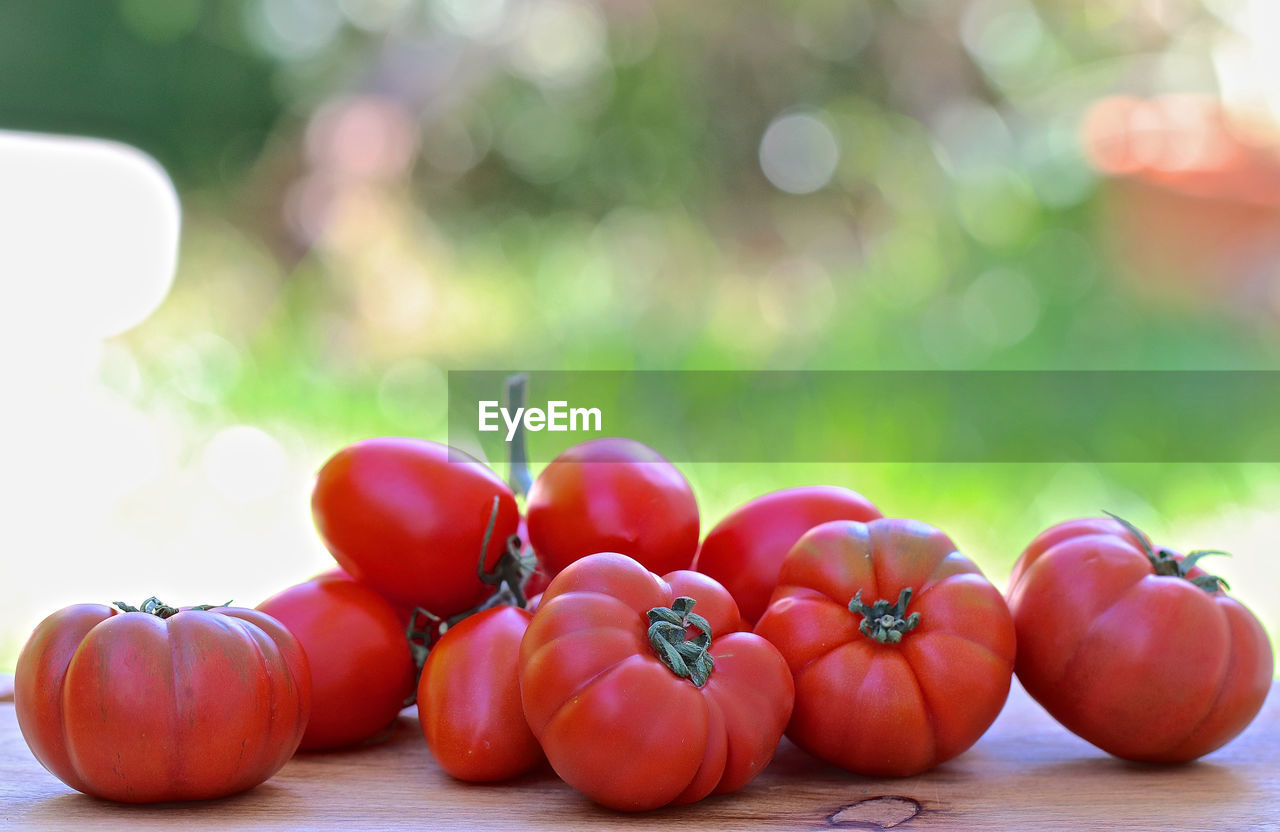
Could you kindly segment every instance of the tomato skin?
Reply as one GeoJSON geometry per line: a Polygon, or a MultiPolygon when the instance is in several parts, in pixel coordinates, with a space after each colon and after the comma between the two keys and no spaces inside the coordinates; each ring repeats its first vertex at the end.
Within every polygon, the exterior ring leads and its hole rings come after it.
{"type": "Polygon", "coordinates": [[[731,792],[745,785],[771,761],[792,709],[793,687],[787,666],[774,647],[751,633],[736,631],[740,617],[730,595],[711,579],[690,572],[659,578],[629,556],[601,552],[574,562],[551,582],[520,646],[519,675],[525,717],[556,772],[569,784],[602,805],[619,810],[638,811],[697,801],[709,794],[731,792]],[[658,658],[648,640],[649,609],[670,606],[681,592],[696,600],[693,613],[705,614],[712,631],[713,670],[703,687],[676,675],[658,658]]]}
{"type": "Polygon", "coordinates": [[[395,609],[371,588],[342,575],[327,573],[284,590],[261,603],[257,608],[278,620],[293,633],[308,656],[312,680],[312,715],[300,745],[300,750],[320,750],[344,747],[369,739],[385,729],[400,713],[415,684],[415,668],[405,631],[395,609]]]}
{"type": "Polygon", "coordinates": [[[577,559],[599,552],[618,552],[632,557],[657,574],[690,567],[698,545],[699,511],[691,487],[679,470],[653,449],[632,439],[603,438],[577,444],[556,457],[536,478],[528,495],[527,522],[530,539],[544,569],[553,577],[577,559]]]}
{"type": "Polygon", "coordinates": [[[435,760],[451,776],[468,781],[483,782],[505,780],[530,771],[544,759],[541,748],[527,725],[521,703],[517,669],[520,644],[533,614],[516,607],[504,606],[482,611],[449,628],[430,651],[418,686],[418,709],[424,737],[435,760]]]}
{"type": "Polygon", "coordinates": [[[808,486],[781,490],[762,495],[736,508],[708,532],[699,549],[693,568],[716,579],[733,595],[745,620],[753,623],[763,614],[775,586],[781,564],[787,553],[805,532],[821,523],[838,520],[870,521],[882,517],[881,512],[865,497],[848,489],[832,486],[808,486]]]}
{"type": "Polygon", "coordinates": [[[444,618],[476,606],[494,591],[477,577],[478,559],[496,497],[499,513],[485,555],[485,567],[492,570],[505,549],[507,538],[517,530],[518,512],[515,498],[505,483],[487,466],[439,443],[400,437],[382,437],[357,442],[342,449],[322,466],[312,493],[313,519],[324,543],[344,570],[398,606],[421,606],[444,618]]]}
{"type": "Polygon", "coordinates": [[[551,579],[540,566],[530,573],[523,586],[523,592],[526,599],[539,596],[549,585],[551,579]]]}
{"type": "MultiPolygon", "coordinates": [[[[401,635],[406,634],[415,612],[414,607],[407,605],[386,601],[395,613],[400,625],[401,635]]],[[[350,581],[359,583],[363,586],[367,586],[358,581],[339,566],[334,566],[313,576],[308,580],[333,579],[350,581]]]]}
{"type": "MultiPolygon", "coordinates": [[[[1017,675],[1029,694],[1070,731],[1116,757],[1143,762],[1172,763],[1189,761],[1221,747],[1243,731],[1260,710],[1271,686],[1275,660],[1264,628],[1247,608],[1221,590],[1210,593],[1177,575],[1158,576],[1139,539],[1114,520],[1089,519],[1058,524],[1038,537],[1018,561],[1009,601],[1018,633],[1017,675]]],[[[1192,578],[1207,574],[1196,565],[1186,573],[1192,578]]]]}
{"type": "Polygon", "coordinates": [[[1012,571],[1009,584],[1011,593],[1023,574],[1037,559],[1057,544],[1068,539],[1094,534],[1109,535],[1129,539],[1140,546],[1141,541],[1133,537],[1132,532],[1116,519],[1111,517],[1089,517],[1070,520],[1052,526],[1041,533],[1030,543],[1016,562],[1012,571]]]}
{"type": "Polygon", "coordinates": [[[945,534],[921,522],[901,519],[879,519],[866,523],[833,520],[805,533],[784,559],[773,599],[754,629],[778,647],[795,677],[797,705],[786,734],[799,746],[825,761],[866,776],[910,776],[930,769],[967,750],[984,733],[1002,709],[1010,687],[1016,640],[1010,613],[999,592],[945,534]],[[907,586],[913,590],[906,612],[920,612],[919,625],[902,635],[899,643],[881,643],[859,631],[863,616],[848,607],[858,591],[866,604],[881,599],[895,601],[907,586]]]}
{"type": "Polygon", "coordinates": [[[15,674],[15,708],[21,732],[39,762],[68,786],[95,797],[132,803],[203,800],[231,795],[256,786],[275,774],[297,750],[310,712],[310,675],[305,654],[293,636],[279,623],[254,609],[226,608],[184,610],[167,619],[142,612],[121,613],[104,605],[85,604],[66,607],[40,623],[19,657],[15,674]]]}

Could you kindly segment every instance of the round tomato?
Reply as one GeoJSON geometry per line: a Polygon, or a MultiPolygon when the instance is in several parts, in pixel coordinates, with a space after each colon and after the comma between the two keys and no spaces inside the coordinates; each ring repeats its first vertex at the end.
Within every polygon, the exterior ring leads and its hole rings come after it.
{"type": "MultiPolygon", "coordinates": [[[[410,624],[414,622],[415,607],[404,604],[386,601],[394,612],[400,624],[401,634],[407,633],[410,624]]],[[[334,566],[313,576],[308,580],[333,579],[351,581],[359,583],[341,567],[334,566]]]]}
{"type": "Polygon", "coordinates": [[[450,627],[430,651],[418,686],[418,707],[422,730],[430,751],[440,767],[456,778],[469,781],[492,781],[508,779],[530,771],[544,758],[540,747],[526,723],[521,703],[517,667],[520,644],[532,615],[518,607],[505,606],[484,610],[450,627]]]}
{"type": "Polygon", "coordinates": [[[604,438],[577,444],[556,457],[537,477],[528,496],[527,523],[531,542],[545,570],[553,576],[578,559],[594,553],[610,551],[629,555],[658,574],[689,567],[697,549],[699,529],[698,507],[690,485],[680,472],[656,451],[637,441],[620,438],[604,438]]]}
{"type": "Polygon", "coordinates": [[[230,795],[256,786],[275,774],[298,748],[310,711],[310,676],[305,655],[295,638],[279,623],[259,611],[226,607],[177,610],[149,598],[140,611],[119,612],[108,606],[92,604],[69,606],[43,620],[19,656],[14,679],[14,703],[20,730],[40,764],[73,789],[101,798],[132,803],[201,800],[230,795]]]}
{"type": "Polygon", "coordinates": [[[339,748],[367,740],[386,728],[396,717],[413,691],[416,670],[405,631],[396,612],[377,592],[343,575],[325,574],[279,592],[257,607],[283,624],[293,633],[308,656],[312,677],[312,715],[300,745],[304,751],[339,748]]]}
{"type": "Polygon", "coordinates": [[[1114,519],[1074,520],[1048,529],[1032,542],[1015,567],[1009,602],[1018,632],[1017,673],[1028,693],[1069,730],[1115,756],[1144,762],[1182,762],[1216,750],[1240,733],[1258,713],[1272,685],[1273,655],[1265,630],[1248,609],[1224,592],[1223,582],[1195,565],[1204,552],[1185,555],[1156,546],[1132,526],[1114,519]]]}
{"type": "Polygon", "coordinates": [[[795,676],[796,706],[787,734],[796,744],[824,760],[867,776],[909,776],[931,769],[969,748],[994,721],[1008,696],[1015,653],[1014,627],[1002,596],[945,534],[921,522],[899,519],[880,519],[869,522],[837,521],[820,525],[803,535],[784,560],[773,599],[755,629],[779,648],[795,676]]]}
{"type": "Polygon", "coordinates": [[[507,540],[517,529],[518,509],[511,491],[492,470],[460,451],[432,442],[406,438],[387,437],[361,441],[342,449],[321,468],[313,491],[312,508],[315,524],[327,548],[348,573],[398,605],[421,606],[443,619],[480,604],[494,589],[481,581],[477,573],[485,535],[496,504],[497,512],[484,557],[485,570],[492,570],[506,549],[507,540]]]}
{"type": "Polygon", "coordinates": [[[793,685],[785,663],[771,644],[748,632],[735,632],[740,618],[731,596],[714,581],[697,573],[681,572],[660,579],[632,558],[616,553],[598,553],[575,562],[554,578],[520,645],[519,676],[523,707],[529,725],[557,773],[572,786],[606,807],[634,811],[699,800],[709,794],[736,791],[754,778],[772,758],[792,708],[793,685]]]}
{"type": "Polygon", "coordinates": [[[716,579],[732,594],[746,620],[754,623],[765,610],[777,581],[778,572],[788,551],[805,532],[821,523],[838,520],[869,521],[883,516],[865,497],[848,489],[831,486],[812,486],[780,490],[757,497],[734,510],[709,531],[699,549],[693,568],[716,579]]]}
{"type": "Polygon", "coordinates": [[[1071,538],[1097,534],[1129,538],[1135,545],[1142,546],[1149,545],[1150,541],[1137,530],[1126,526],[1120,521],[1111,517],[1090,517],[1065,521],[1049,528],[1036,537],[1027,547],[1014,565],[1010,580],[1010,591],[1018,583],[1023,573],[1042,555],[1057,544],[1071,538]]]}

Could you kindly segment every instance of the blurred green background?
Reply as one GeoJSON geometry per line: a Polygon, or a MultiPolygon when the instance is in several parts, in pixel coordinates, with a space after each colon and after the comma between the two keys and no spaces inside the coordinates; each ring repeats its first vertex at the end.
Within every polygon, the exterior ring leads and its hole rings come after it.
{"type": "MultiPolygon", "coordinates": [[[[179,273],[164,304],[140,326],[96,345],[90,383],[127,427],[114,456],[74,459],[94,476],[9,503],[14,516],[70,516],[79,536],[47,522],[4,556],[0,669],[10,668],[34,622],[63,603],[160,595],[175,603],[258,600],[326,565],[306,508],[311,474],[342,443],[381,433],[444,438],[446,369],[1274,369],[1280,356],[1280,170],[1274,121],[1280,105],[1280,22],[1269,0],[1023,0],[684,4],[627,0],[132,0],[0,5],[0,129],[106,137],[133,145],[157,159],[174,179],[184,210],[179,273]]],[[[1274,465],[1001,465],[686,465],[709,525],[743,499],[783,486],[826,481],[861,490],[891,514],[916,516],[945,529],[1001,582],[1022,546],[1046,524],[1105,508],[1123,514],[1172,546],[1226,548],[1237,554],[1216,569],[1280,633],[1279,472],[1274,465]]]]}

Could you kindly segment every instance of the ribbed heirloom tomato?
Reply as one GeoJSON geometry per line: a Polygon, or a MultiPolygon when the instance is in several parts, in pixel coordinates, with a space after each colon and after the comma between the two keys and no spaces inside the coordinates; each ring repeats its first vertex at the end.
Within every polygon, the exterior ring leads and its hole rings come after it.
{"type": "Polygon", "coordinates": [[[482,782],[507,779],[529,771],[544,759],[541,749],[528,726],[522,709],[517,671],[520,646],[532,614],[511,605],[484,610],[449,628],[428,654],[418,688],[418,710],[424,737],[433,756],[444,771],[462,780],[482,782]]]}
{"type": "Polygon", "coordinates": [[[1222,582],[1196,565],[1203,553],[1181,554],[1152,544],[1139,530],[1115,518],[1088,518],[1064,522],[1045,531],[1028,546],[1015,567],[1009,598],[1018,636],[1016,673],[1030,695],[1069,730],[1117,757],[1146,762],[1182,762],[1207,754],[1237,736],[1258,713],[1271,686],[1274,662],[1266,632],[1250,611],[1226,593],[1222,582]]]}
{"type": "Polygon", "coordinates": [[[518,524],[518,509],[512,492],[492,470],[462,452],[434,442],[401,437],[383,437],[357,442],[342,449],[321,468],[312,495],[313,518],[325,545],[348,574],[376,590],[393,604],[423,607],[439,617],[448,617],[476,606],[494,591],[476,575],[485,535],[496,501],[497,513],[484,558],[485,569],[493,570],[518,524]]]}
{"type": "Polygon", "coordinates": [[[16,716],[24,738],[41,764],[70,787],[97,797],[132,803],[212,799],[252,788],[276,773],[295,752],[307,723],[310,707],[310,676],[305,655],[294,637],[279,623],[259,611],[229,607],[178,609],[161,604],[152,598],[139,610],[123,612],[98,604],[75,605],[58,611],[40,623],[19,657],[14,678],[16,716]]]}
{"type": "Polygon", "coordinates": [[[689,568],[698,547],[699,513],[693,491],[680,471],[655,450],[633,439],[603,438],[577,444],[556,457],[536,478],[528,495],[527,524],[531,543],[544,570],[552,577],[580,557],[601,552],[618,552],[632,557],[658,574],[689,568]]]}
{"type": "Polygon", "coordinates": [[[605,807],[633,811],[696,801],[712,793],[732,792],[750,782],[771,760],[792,708],[793,686],[786,664],[773,646],[749,632],[734,632],[740,617],[730,595],[709,577],[685,570],[659,578],[630,557],[614,553],[598,553],[572,563],[549,586],[521,644],[519,678],[524,711],[530,727],[557,773],[568,783],[605,807]]]}
{"type": "Polygon", "coordinates": [[[799,746],[822,759],[860,774],[875,776],[907,776],[923,772],[958,755],[976,742],[999,714],[1010,688],[1015,650],[1014,629],[1007,606],[998,591],[944,533],[925,524],[904,519],[877,519],[865,524],[841,520],[816,526],[802,537],[784,559],[772,601],[754,630],[777,646],[795,677],[797,704],[786,734],[799,746]]]}
{"type": "Polygon", "coordinates": [[[765,610],[777,581],[779,569],[788,551],[805,532],[821,523],[838,520],[870,521],[883,515],[863,496],[849,489],[831,486],[810,486],[780,490],[760,496],[735,509],[708,532],[699,549],[693,568],[716,579],[733,595],[745,620],[753,624],[765,610]]]}
{"type": "Polygon", "coordinates": [[[395,610],[379,594],[336,569],[279,592],[257,607],[282,623],[297,637],[308,657],[312,680],[312,713],[300,746],[304,750],[331,749],[351,745],[375,736],[395,719],[413,690],[416,672],[405,630],[395,610]]]}

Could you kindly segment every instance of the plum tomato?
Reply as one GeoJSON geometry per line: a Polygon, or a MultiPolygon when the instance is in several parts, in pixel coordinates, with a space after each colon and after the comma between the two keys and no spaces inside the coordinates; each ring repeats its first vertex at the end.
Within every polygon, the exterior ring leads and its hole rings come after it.
{"type": "Polygon", "coordinates": [[[484,568],[491,571],[505,551],[508,538],[515,533],[519,515],[515,498],[505,483],[488,467],[459,451],[437,443],[410,438],[382,437],[354,443],[337,452],[320,470],[312,494],[312,514],[323,542],[346,572],[398,606],[421,607],[444,619],[479,605],[494,589],[481,581],[477,573],[483,547],[484,568]],[[492,516],[494,524],[487,547],[483,543],[492,516]]]}
{"type": "Polygon", "coordinates": [[[693,568],[716,579],[732,594],[744,618],[753,624],[764,611],[777,582],[778,572],[788,551],[805,532],[821,523],[838,520],[869,521],[882,516],[879,510],[863,496],[846,488],[831,486],[810,486],[780,490],[757,497],[732,511],[708,532],[699,549],[693,568]]]}
{"type": "Polygon", "coordinates": [[[422,731],[433,757],[446,772],[459,779],[480,782],[509,779],[531,770],[544,759],[540,746],[527,725],[521,703],[517,667],[521,640],[533,615],[519,607],[503,606],[480,611],[449,628],[430,650],[418,685],[418,708],[422,731]]]}
{"type": "Polygon", "coordinates": [[[353,745],[377,735],[395,719],[413,690],[416,670],[403,625],[393,607],[371,588],[338,574],[324,574],[275,594],[257,607],[283,624],[297,638],[308,657],[312,676],[312,713],[300,746],[304,750],[323,750],[353,745]]]}
{"type": "Polygon", "coordinates": [[[617,552],[632,557],[657,574],[689,568],[697,548],[699,529],[699,512],[692,488],[681,473],[654,449],[632,439],[602,438],[575,445],[556,457],[537,477],[528,496],[527,521],[530,540],[544,570],[553,577],[577,559],[599,552],[617,552]]]}

